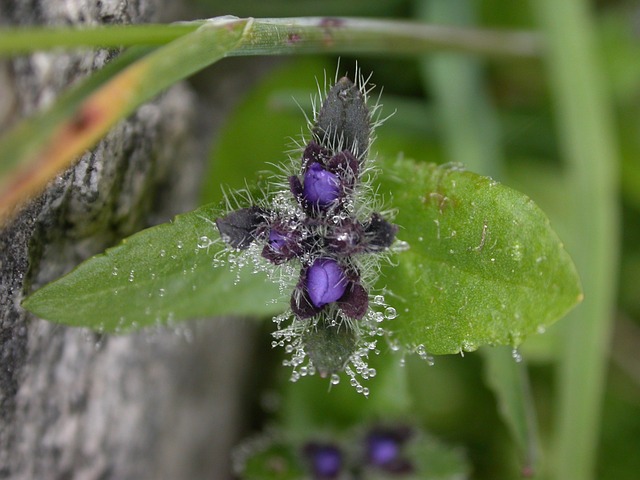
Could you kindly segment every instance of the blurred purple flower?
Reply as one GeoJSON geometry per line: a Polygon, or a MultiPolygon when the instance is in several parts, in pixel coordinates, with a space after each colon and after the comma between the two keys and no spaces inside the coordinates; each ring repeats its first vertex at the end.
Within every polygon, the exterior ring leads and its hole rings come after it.
{"type": "Polygon", "coordinates": [[[341,451],[335,446],[331,444],[310,443],[305,446],[304,451],[305,455],[309,461],[312,472],[313,478],[318,479],[330,479],[337,478],[342,468],[343,459],[341,451]]]}
{"type": "Polygon", "coordinates": [[[398,427],[394,428],[380,428],[372,430],[368,435],[366,439],[366,460],[369,465],[382,469],[390,473],[403,474],[410,473],[414,470],[411,462],[403,456],[403,448],[405,443],[409,440],[412,435],[412,431],[407,427],[398,427]]]}

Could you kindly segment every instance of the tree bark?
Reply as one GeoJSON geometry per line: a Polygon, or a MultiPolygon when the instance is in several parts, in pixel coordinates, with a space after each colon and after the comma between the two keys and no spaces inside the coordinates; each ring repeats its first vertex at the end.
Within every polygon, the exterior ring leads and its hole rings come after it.
{"type": "MultiPolygon", "coordinates": [[[[245,323],[204,321],[191,323],[181,329],[161,329],[125,336],[102,336],[83,329],[67,328],[32,317],[19,306],[22,298],[32,290],[69,271],[81,261],[150,223],[167,220],[175,213],[193,208],[203,165],[205,141],[197,127],[204,117],[192,90],[179,84],[142,108],[114,128],[96,147],[83,155],[74,166],[51,182],[46,191],[28,204],[0,235],[0,478],[25,479],[163,479],[229,478],[230,474],[230,450],[242,425],[242,386],[248,368],[253,328],[245,323]]],[[[46,108],[65,89],[108,61],[118,52],[101,50],[69,53],[37,53],[0,64],[0,130],[9,127],[20,118],[46,108]]],[[[172,4],[170,0],[0,0],[0,22],[15,24],[75,24],[134,23],[164,20],[158,14],[172,4]]]]}

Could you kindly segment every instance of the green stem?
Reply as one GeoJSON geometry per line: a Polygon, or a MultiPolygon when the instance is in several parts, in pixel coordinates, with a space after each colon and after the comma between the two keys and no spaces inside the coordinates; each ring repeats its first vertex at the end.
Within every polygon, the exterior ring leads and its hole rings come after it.
{"type": "Polygon", "coordinates": [[[593,23],[587,0],[535,0],[534,4],[541,25],[547,35],[549,48],[547,57],[552,91],[556,103],[562,150],[567,163],[574,222],[572,226],[574,236],[567,242],[582,278],[586,301],[561,325],[565,337],[558,377],[559,400],[554,450],[554,478],[584,480],[594,478],[601,408],[615,297],[615,284],[619,234],[616,177],[619,162],[614,141],[612,117],[605,90],[593,23]]]}
{"type": "Polygon", "coordinates": [[[192,22],[180,24],[160,25],[149,24],[143,25],[119,25],[84,28],[38,27],[6,28],[0,29],[0,56],[14,55],[55,48],[100,47],[118,47],[140,45],[160,45],[168,43],[180,37],[197,29],[201,22],[192,22]]]}
{"type": "MultiPolygon", "coordinates": [[[[260,55],[269,54],[339,52],[381,54],[414,54],[437,49],[460,51],[479,55],[517,57],[539,57],[542,47],[540,37],[532,32],[498,31],[423,24],[415,22],[353,18],[310,17],[290,18],[247,18],[225,17],[229,22],[248,22],[249,27],[243,42],[229,55],[260,55]]],[[[78,29],[60,28],[13,28],[0,30],[0,55],[12,55],[60,47],[116,47],[138,45],[158,45],[167,43],[195,30],[204,23],[222,21],[225,16],[204,21],[190,22],[165,25],[150,25],[108,26],[78,29]]]]}

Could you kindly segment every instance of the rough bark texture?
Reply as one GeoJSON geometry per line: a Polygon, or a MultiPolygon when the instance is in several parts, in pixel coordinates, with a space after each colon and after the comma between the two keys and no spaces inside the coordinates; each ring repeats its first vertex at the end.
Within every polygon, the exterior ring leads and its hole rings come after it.
{"type": "MultiPolygon", "coordinates": [[[[204,155],[202,140],[192,134],[203,119],[192,91],[179,84],[114,128],[94,149],[82,156],[76,165],[53,182],[42,196],[32,202],[0,234],[0,465],[0,478],[25,479],[145,479],[229,478],[229,449],[236,440],[241,418],[241,390],[252,335],[250,326],[233,322],[195,322],[179,333],[171,329],[118,337],[99,336],[85,330],[62,327],[32,317],[19,307],[24,294],[64,273],[83,260],[151,222],[165,221],[175,213],[193,208],[204,155]]],[[[50,104],[60,92],[109,60],[116,53],[104,50],[68,54],[39,53],[0,64],[0,129],[50,104]]],[[[157,13],[172,5],[170,0],[0,0],[0,22],[14,24],[87,24],[144,22],[166,20],[157,13]]],[[[228,89],[213,98],[233,98],[228,89]]],[[[210,127],[217,121],[205,120],[210,127]]]]}

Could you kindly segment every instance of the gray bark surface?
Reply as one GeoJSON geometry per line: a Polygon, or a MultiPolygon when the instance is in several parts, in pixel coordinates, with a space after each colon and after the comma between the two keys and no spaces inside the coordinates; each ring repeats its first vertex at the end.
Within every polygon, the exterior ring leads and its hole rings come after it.
{"type": "MultiPolygon", "coordinates": [[[[113,129],[96,147],[82,156],[76,165],[54,180],[40,197],[31,201],[0,234],[0,478],[23,479],[168,479],[229,478],[229,452],[243,426],[242,395],[254,330],[245,323],[201,321],[188,324],[178,333],[174,328],[123,336],[101,336],[86,330],[63,327],[32,317],[19,306],[25,294],[72,269],[80,262],[148,224],[168,220],[173,214],[193,208],[204,157],[203,125],[210,128],[222,123],[223,113],[204,112],[190,88],[179,84],[142,108],[113,129]]],[[[0,129],[6,129],[22,117],[48,107],[62,91],[116,55],[110,50],[37,54],[0,63],[0,129]]],[[[0,0],[0,24],[72,24],[131,23],[167,20],[158,14],[172,4],[169,0],[0,0]]],[[[211,98],[228,104],[240,92],[242,80],[230,87],[228,78],[211,98]]]]}

